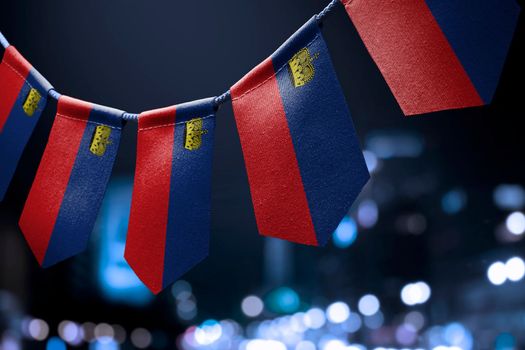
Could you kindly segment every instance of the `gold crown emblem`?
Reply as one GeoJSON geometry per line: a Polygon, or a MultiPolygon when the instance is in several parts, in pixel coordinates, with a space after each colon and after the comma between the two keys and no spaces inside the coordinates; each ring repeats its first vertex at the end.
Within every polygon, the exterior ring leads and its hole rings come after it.
{"type": "Polygon", "coordinates": [[[108,145],[111,143],[110,139],[111,131],[111,127],[101,125],[96,127],[95,131],[90,147],[90,152],[98,156],[102,156],[104,155],[108,145]]]}
{"type": "Polygon", "coordinates": [[[315,74],[315,70],[313,65],[313,61],[317,56],[312,57],[310,53],[308,48],[303,48],[293,56],[289,62],[289,66],[291,77],[295,87],[300,87],[305,85],[313,79],[315,74]]]}
{"type": "Polygon", "coordinates": [[[196,150],[200,148],[202,144],[202,135],[207,134],[208,130],[203,130],[203,122],[202,118],[195,118],[190,120],[186,123],[185,144],[185,149],[192,151],[196,150]]]}
{"type": "Polygon", "coordinates": [[[41,99],[41,95],[40,94],[36,89],[32,88],[29,93],[23,105],[23,109],[26,114],[27,115],[31,117],[35,112],[38,108],[39,103],[41,99]]]}

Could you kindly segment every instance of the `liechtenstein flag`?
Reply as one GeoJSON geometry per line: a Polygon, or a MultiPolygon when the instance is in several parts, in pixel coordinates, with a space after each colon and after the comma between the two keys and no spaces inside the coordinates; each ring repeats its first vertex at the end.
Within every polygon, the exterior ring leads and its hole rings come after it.
{"type": "Polygon", "coordinates": [[[493,98],[518,19],[520,8],[515,0],[341,0],[368,50],[384,77],[405,115],[412,115],[444,110],[478,106],[490,103],[493,98]]]}
{"type": "Polygon", "coordinates": [[[19,222],[20,227],[32,251],[41,265],[47,267],[79,253],[85,249],[96,219],[114,163],[120,139],[123,122],[121,117],[124,112],[67,97],[62,95],[58,101],[57,112],[46,147],[19,222]]]}
{"type": "Polygon", "coordinates": [[[0,201],[2,200],[8,188],[24,149],[46,105],[49,90],[53,88],[12,45],[5,50],[0,67],[0,201]]]}
{"type": "Polygon", "coordinates": [[[138,119],[137,157],[131,209],[125,252],[125,258],[137,275],[150,290],[156,294],[173,282],[208,255],[210,230],[211,177],[215,120],[213,98],[141,113],[138,119]]]}
{"type": "Polygon", "coordinates": [[[347,106],[324,40],[317,22],[313,17],[270,57],[255,68],[231,88],[233,107],[245,161],[255,214],[259,232],[264,235],[310,245],[324,245],[369,179],[369,175],[347,106]]]}

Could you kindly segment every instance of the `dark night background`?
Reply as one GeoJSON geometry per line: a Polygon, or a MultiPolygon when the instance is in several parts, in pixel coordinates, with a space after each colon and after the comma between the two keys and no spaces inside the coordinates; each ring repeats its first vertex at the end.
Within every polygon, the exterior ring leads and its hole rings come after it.
{"type": "MultiPolygon", "coordinates": [[[[29,144],[5,201],[0,204],[0,350],[24,348],[64,350],[56,329],[62,321],[120,324],[128,335],[120,347],[190,348],[179,336],[189,327],[210,319],[233,319],[246,330],[237,332],[229,347],[212,344],[205,348],[254,350],[234,342],[254,338],[255,325],[241,310],[241,299],[254,294],[265,300],[265,310],[256,320],[274,319],[289,312],[272,306],[272,300],[287,292],[300,298],[300,305],[291,312],[308,310],[312,305],[324,308],[336,300],[345,301],[356,314],[359,297],[370,292],[379,297],[384,324],[380,327],[367,327],[342,335],[332,328],[324,331],[373,349],[378,346],[432,348],[437,333],[451,324],[461,328],[472,339],[471,349],[525,349],[525,280],[494,286],[487,278],[487,269],[493,262],[517,256],[525,259],[524,240],[506,231],[505,221],[511,212],[523,211],[525,178],[523,118],[523,43],[525,33],[521,17],[494,102],[489,106],[405,118],[357,34],[341,5],[324,20],[323,30],[362,145],[377,164],[371,178],[349,215],[358,222],[356,242],[344,250],[331,243],[325,248],[311,248],[263,238],[257,232],[240,145],[230,103],[223,105],[218,113],[212,191],[212,238],[209,257],[186,275],[179,287],[189,292],[197,313],[183,316],[176,288],[151,299],[140,287],[136,293],[145,295],[143,306],[126,302],[130,291],[109,290],[110,298],[100,277],[103,235],[107,233],[102,217],[87,252],[47,270],[40,269],[18,229],[17,222],[47,138],[55,107],[51,102],[29,144]],[[415,341],[405,346],[395,339],[396,329],[408,311],[417,310],[426,320],[415,341]],[[399,292],[405,284],[423,280],[433,289],[429,302],[412,308],[402,303],[399,292]],[[43,319],[49,326],[51,340],[34,341],[24,328],[32,318],[43,319]],[[360,221],[358,209],[363,202],[378,207],[378,220],[364,228],[360,221]],[[132,331],[140,327],[152,334],[152,344],[133,341],[132,331]],[[501,185],[508,185],[507,206],[493,199],[501,185]],[[381,156],[386,144],[391,156],[381,156]]],[[[132,112],[138,112],[220,94],[281,45],[290,35],[328,2],[320,0],[180,1],[157,0],[69,1],[2,0],[0,11],[0,31],[61,93],[132,112]]],[[[113,174],[114,188],[131,182],[135,161],[136,123],[130,121],[125,128],[113,174]]],[[[93,341],[88,348],[103,349],[105,343],[93,341]]],[[[325,344],[318,345],[320,350],[338,350],[325,344]]]]}

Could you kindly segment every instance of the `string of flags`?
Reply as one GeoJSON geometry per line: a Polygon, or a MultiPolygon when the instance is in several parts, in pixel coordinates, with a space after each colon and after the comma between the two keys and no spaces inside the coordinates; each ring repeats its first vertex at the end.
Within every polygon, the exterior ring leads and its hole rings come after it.
{"type": "Polygon", "coordinates": [[[48,140],[19,222],[23,234],[40,265],[46,268],[85,250],[106,190],[126,120],[138,120],[136,167],[125,255],[126,261],[152,292],[157,294],[206,257],[209,251],[211,174],[216,110],[220,104],[231,101],[243,152],[258,230],[263,235],[315,246],[324,246],[370,177],[341,87],[320,27],[323,17],[336,6],[343,6],[406,116],[451,109],[479,106],[491,103],[520,12],[516,0],[333,0],[322,12],[309,20],[276,51],[237,82],[223,95],[151,111],[133,114],[62,95],[0,34],[0,43],[4,51],[0,70],[0,201],[4,198],[23,151],[49,99],[58,99],[56,114],[48,140]]]}

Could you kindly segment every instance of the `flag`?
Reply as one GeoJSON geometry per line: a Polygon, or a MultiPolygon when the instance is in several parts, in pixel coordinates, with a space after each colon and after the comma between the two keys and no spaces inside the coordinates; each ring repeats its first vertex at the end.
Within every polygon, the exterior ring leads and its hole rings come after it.
{"type": "Polygon", "coordinates": [[[0,67],[0,201],[3,199],[13,176],[24,149],[46,105],[48,92],[52,87],[13,46],[9,46],[5,51],[0,67]]]}
{"type": "Polygon", "coordinates": [[[344,96],[334,70],[328,50],[316,20],[312,18],[271,56],[251,71],[231,88],[233,108],[242,148],[259,232],[264,235],[310,245],[324,245],[348,210],[368,180],[369,175],[344,96]]]}
{"type": "Polygon", "coordinates": [[[158,293],[207,256],[209,248],[210,222],[211,178],[215,120],[213,100],[211,98],[142,113],[139,117],[136,166],[131,210],[125,252],[125,258],[137,275],[152,292],[158,293]]]}
{"type": "Polygon", "coordinates": [[[43,156],[22,213],[19,225],[34,254],[41,265],[47,267],[79,253],[85,249],[99,210],[115,159],[120,140],[122,124],[121,111],[62,96],[58,101],[57,112],[43,156]]]}
{"type": "Polygon", "coordinates": [[[379,68],[405,115],[413,115],[449,109],[453,109],[485,105],[492,101],[517,22],[520,9],[515,0],[376,0],[341,0],[372,57],[379,68]]]}

